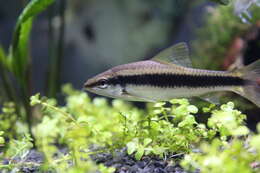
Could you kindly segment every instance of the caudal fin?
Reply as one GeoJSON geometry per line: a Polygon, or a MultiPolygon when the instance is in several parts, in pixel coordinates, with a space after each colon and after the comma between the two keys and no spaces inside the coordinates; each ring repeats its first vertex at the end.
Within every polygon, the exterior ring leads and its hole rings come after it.
{"type": "Polygon", "coordinates": [[[237,72],[241,74],[242,78],[246,80],[246,81],[245,85],[241,88],[235,88],[234,91],[235,92],[241,95],[254,103],[259,107],[260,107],[260,60],[258,60],[253,63],[249,65],[237,70],[237,72]]]}

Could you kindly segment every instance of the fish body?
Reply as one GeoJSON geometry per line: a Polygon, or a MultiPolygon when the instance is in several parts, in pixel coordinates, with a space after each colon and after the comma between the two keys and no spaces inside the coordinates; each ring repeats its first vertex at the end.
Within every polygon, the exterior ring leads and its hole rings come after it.
{"type": "MultiPolygon", "coordinates": [[[[222,91],[233,91],[248,98],[249,94],[244,91],[245,88],[255,86],[255,84],[251,78],[254,76],[253,71],[250,78],[248,75],[248,70],[255,69],[255,65],[246,70],[246,68],[231,72],[229,71],[216,71],[197,69],[183,66],[182,60],[187,58],[187,47],[183,42],[170,48],[171,51],[167,50],[162,52],[157,56],[150,60],[131,63],[117,66],[106,71],[85,82],[85,88],[89,91],[100,95],[132,101],[143,101],[147,102],[166,101],[170,100],[174,98],[200,96],[211,92],[222,91]],[[172,58],[179,59],[180,65],[172,63],[172,58]],[[170,59],[166,57],[171,57],[170,59]]],[[[255,97],[250,99],[255,103],[259,103],[255,97]]],[[[257,68],[260,63],[258,61],[257,68]]]]}

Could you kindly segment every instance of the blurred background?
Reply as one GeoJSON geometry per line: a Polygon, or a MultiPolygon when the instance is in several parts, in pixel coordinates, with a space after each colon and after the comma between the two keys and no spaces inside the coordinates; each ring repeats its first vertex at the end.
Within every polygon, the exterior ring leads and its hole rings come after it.
{"type": "MultiPolygon", "coordinates": [[[[61,2],[65,7],[65,22],[64,45],[63,50],[51,50],[54,51],[64,51],[61,58],[60,65],[60,83],[72,83],[74,87],[81,89],[85,81],[90,77],[115,65],[126,63],[149,58],[162,49],[180,41],[190,42],[194,37],[195,30],[201,25],[203,16],[206,12],[209,5],[214,3],[202,2],[195,3],[187,0],[164,0],[160,1],[154,0],[133,0],[129,1],[125,0],[77,0],[75,1],[59,1],[38,17],[33,26],[30,48],[31,52],[33,72],[33,93],[38,92],[44,92],[45,84],[48,71],[48,64],[51,60],[50,55],[50,47],[54,44],[52,39],[57,40],[59,27],[61,20],[59,14],[61,2]],[[51,33],[49,25],[52,25],[51,33]]],[[[13,29],[16,21],[24,6],[26,1],[9,0],[11,1],[0,3],[0,41],[6,50],[11,41],[13,29]]]]}
{"type": "MultiPolygon", "coordinates": [[[[19,75],[11,70],[4,70],[5,62],[0,73],[6,74],[1,77],[1,103],[7,100],[20,100],[15,95],[24,99],[25,107],[29,105],[29,97],[38,92],[49,97],[61,97],[61,86],[66,83],[71,83],[76,89],[82,89],[84,82],[94,75],[117,65],[150,58],[161,50],[181,41],[187,42],[191,50],[191,56],[194,66],[205,69],[226,70],[249,64],[260,57],[260,46],[259,21],[260,13],[256,5],[251,4],[250,9],[237,7],[233,3],[226,0],[201,0],[197,1],[183,0],[77,0],[71,1],[57,0],[35,18],[33,23],[26,55],[27,62],[24,67],[24,73],[19,75]],[[8,88],[13,88],[14,94],[8,97],[8,88]],[[246,10],[250,10],[252,17],[245,16],[246,10]],[[5,86],[5,77],[11,79],[5,86]]],[[[0,41],[4,53],[13,50],[12,45],[15,41],[15,27],[19,16],[26,5],[30,1],[24,0],[0,1],[0,41]]],[[[229,93],[228,101],[231,97],[238,106],[248,114],[259,112],[256,107],[241,97],[229,93]]],[[[259,121],[259,116],[249,116],[253,125],[259,121]]],[[[19,66],[20,61],[11,63],[19,66]]],[[[28,107],[27,113],[31,111],[28,107]]],[[[14,55],[10,54],[9,58],[14,55]]]]}

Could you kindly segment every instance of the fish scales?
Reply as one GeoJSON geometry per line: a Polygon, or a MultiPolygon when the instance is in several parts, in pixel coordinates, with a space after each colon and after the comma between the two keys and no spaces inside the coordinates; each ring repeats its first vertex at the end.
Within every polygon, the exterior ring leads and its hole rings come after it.
{"type": "Polygon", "coordinates": [[[199,87],[208,87],[231,86],[240,86],[244,85],[246,81],[238,76],[229,72],[221,71],[214,71],[194,69],[176,66],[170,66],[153,62],[147,61],[143,61],[139,63],[133,63],[126,65],[119,66],[114,69],[112,69],[117,75],[113,77],[108,80],[109,83],[114,85],[119,84],[123,86],[128,84],[135,85],[139,85],[159,87],[167,88],[186,87],[190,88],[199,87]]]}

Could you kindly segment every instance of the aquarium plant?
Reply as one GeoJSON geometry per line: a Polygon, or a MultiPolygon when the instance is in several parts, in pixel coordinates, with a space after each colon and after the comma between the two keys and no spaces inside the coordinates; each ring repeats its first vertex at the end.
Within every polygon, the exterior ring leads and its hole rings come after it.
{"type": "MultiPolygon", "coordinates": [[[[216,105],[212,103],[205,103],[199,106],[188,99],[173,99],[168,102],[147,103],[144,108],[138,108],[132,103],[117,99],[109,100],[105,98],[91,98],[86,92],[75,89],[69,84],[64,85],[61,90],[64,98],[64,104],[60,104],[58,99],[54,97],[57,90],[55,83],[57,76],[51,79],[48,97],[38,93],[32,95],[30,87],[30,67],[31,61],[28,43],[34,17],[51,5],[58,2],[52,0],[31,0],[26,6],[20,16],[15,27],[12,41],[8,51],[0,48],[1,92],[1,99],[0,128],[0,172],[67,172],[72,173],[95,172],[110,173],[118,171],[137,170],[143,166],[132,169],[130,165],[147,163],[142,167],[149,168],[149,163],[144,161],[148,158],[156,158],[161,169],[178,167],[179,171],[202,172],[224,172],[228,173],[239,172],[260,172],[260,124],[257,125],[257,132],[252,132],[247,126],[246,121],[247,117],[233,101],[229,101],[221,105],[216,105]],[[198,119],[208,116],[202,122],[198,119]],[[124,163],[116,164],[122,159],[124,163]],[[33,118],[36,122],[32,123],[33,118]]],[[[206,26],[199,31],[200,38],[194,44],[196,55],[204,60],[206,66],[217,68],[216,66],[210,66],[212,59],[217,59],[225,54],[225,49],[233,36],[249,26],[240,23],[240,19],[232,14],[232,6],[220,6],[213,9],[211,14],[206,21],[206,26]],[[226,32],[221,32],[224,27],[226,32]]],[[[65,4],[59,4],[61,8],[61,19],[64,12],[65,4]]],[[[253,17],[252,22],[258,18],[256,10],[253,10],[253,17]]],[[[61,57],[61,53],[54,53],[52,57],[61,57]]],[[[62,48],[62,38],[56,46],[62,48]]],[[[60,38],[64,29],[61,24],[60,38]]],[[[198,65],[199,57],[194,62],[198,65]]],[[[227,1],[219,1],[226,4],[227,1]]],[[[55,71],[56,67],[50,67],[55,71]]]]}

